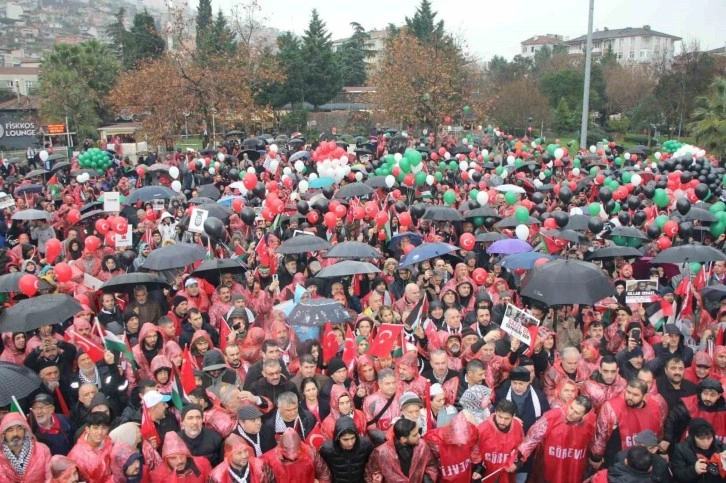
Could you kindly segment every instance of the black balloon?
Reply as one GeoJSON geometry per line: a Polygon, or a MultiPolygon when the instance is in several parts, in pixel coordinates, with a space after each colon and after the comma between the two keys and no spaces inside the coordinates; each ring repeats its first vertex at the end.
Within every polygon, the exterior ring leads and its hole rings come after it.
{"type": "Polygon", "coordinates": [[[566,213],[562,211],[555,211],[551,214],[557,224],[560,228],[564,228],[569,222],[569,215],[566,213]]]}
{"type": "Polygon", "coordinates": [[[708,197],[709,191],[709,186],[704,183],[700,183],[695,187],[694,192],[696,196],[699,200],[704,200],[708,197]]]}
{"type": "Polygon", "coordinates": [[[545,213],[547,210],[547,205],[544,203],[540,203],[536,205],[535,205],[534,209],[538,212],[541,213],[545,213]]]}
{"type": "Polygon", "coordinates": [[[308,202],[304,200],[298,201],[298,202],[296,206],[297,210],[300,214],[305,215],[308,213],[310,208],[308,202]]]}
{"type": "Polygon", "coordinates": [[[468,208],[469,210],[473,210],[479,208],[480,208],[481,205],[475,200],[470,200],[468,203],[468,208]]]}
{"type": "Polygon", "coordinates": [[[330,185],[323,188],[322,193],[328,200],[332,199],[333,196],[335,191],[334,185],[330,185]]]}
{"type": "Polygon", "coordinates": [[[323,199],[319,199],[314,203],[313,207],[317,209],[322,213],[327,213],[329,210],[329,203],[328,199],[322,198],[323,199]]]}
{"type": "Polygon", "coordinates": [[[622,226],[628,226],[630,223],[630,215],[626,212],[621,210],[618,214],[618,219],[619,221],[622,226]]]}
{"type": "Polygon", "coordinates": [[[562,202],[567,203],[569,203],[572,197],[572,192],[569,187],[561,187],[559,194],[559,198],[562,202]]]}
{"type": "Polygon", "coordinates": [[[233,179],[237,179],[239,176],[239,170],[238,170],[235,168],[231,168],[229,171],[229,178],[233,179]]]}
{"type": "Polygon", "coordinates": [[[242,221],[249,226],[253,225],[255,221],[256,215],[254,210],[250,207],[246,205],[241,211],[239,216],[242,221]]]}
{"type": "Polygon", "coordinates": [[[395,211],[400,214],[407,210],[407,205],[402,201],[399,201],[395,202],[394,207],[395,211]]]}
{"type": "Polygon", "coordinates": [[[259,181],[254,189],[252,190],[254,195],[261,200],[265,198],[266,196],[266,188],[264,183],[260,181],[259,181]]]}
{"type": "Polygon", "coordinates": [[[630,195],[627,199],[627,207],[631,210],[636,210],[640,205],[640,199],[636,196],[630,195]]]}
{"type": "Polygon", "coordinates": [[[690,201],[686,198],[685,197],[677,200],[676,204],[676,208],[678,212],[682,215],[686,215],[690,210],[691,209],[691,205],[690,201]]]}
{"type": "Polygon", "coordinates": [[[535,204],[539,204],[544,202],[544,195],[540,192],[534,192],[531,197],[531,201],[535,204]]]}
{"type": "Polygon", "coordinates": [[[652,240],[656,240],[659,236],[660,237],[662,232],[660,227],[656,224],[652,224],[647,227],[646,232],[647,236],[652,240]]]}
{"type": "Polygon", "coordinates": [[[485,218],[484,219],[484,225],[486,228],[490,228],[495,224],[497,220],[495,218],[491,217],[487,217],[485,218]]]}
{"type": "Polygon", "coordinates": [[[693,230],[693,226],[689,221],[684,221],[679,224],[678,231],[678,235],[681,239],[686,240],[692,235],[693,230]]]}
{"type": "Polygon", "coordinates": [[[417,217],[415,218],[420,218],[424,215],[426,210],[426,206],[422,203],[415,203],[410,209],[412,216],[417,217]]]}
{"type": "Polygon", "coordinates": [[[478,183],[481,179],[481,173],[475,170],[471,175],[472,180],[476,183],[478,183]]]}
{"type": "Polygon", "coordinates": [[[600,233],[603,229],[604,228],[604,224],[602,220],[600,218],[596,217],[591,217],[588,222],[588,229],[591,233],[596,234],[600,233]]]}
{"type": "Polygon", "coordinates": [[[603,207],[604,211],[608,214],[612,214],[615,209],[616,205],[615,201],[611,199],[606,203],[604,203],[603,207]]]}
{"type": "Polygon", "coordinates": [[[647,217],[644,211],[638,210],[640,211],[636,211],[633,215],[632,220],[634,226],[642,226],[645,221],[646,221],[647,217]]]}
{"type": "Polygon", "coordinates": [[[203,227],[206,234],[213,240],[221,240],[224,238],[225,230],[224,225],[220,219],[213,217],[208,217],[204,222],[203,227]]]}
{"type": "Polygon", "coordinates": [[[643,192],[644,194],[647,199],[652,199],[654,196],[656,187],[649,183],[649,184],[643,187],[643,192]]]}
{"type": "Polygon", "coordinates": [[[691,172],[687,171],[683,171],[680,176],[681,183],[684,184],[689,183],[693,178],[693,176],[691,172]]]}
{"type": "Polygon", "coordinates": [[[600,187],[599,192],[599,198],[602,203],[606,203],[612,199],[612,191],[607,187],[602,186],[604,187],[600,187]]]}

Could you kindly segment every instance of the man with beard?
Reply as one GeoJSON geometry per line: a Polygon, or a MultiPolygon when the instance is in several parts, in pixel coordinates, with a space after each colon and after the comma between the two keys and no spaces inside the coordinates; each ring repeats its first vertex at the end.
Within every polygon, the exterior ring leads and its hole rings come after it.
{"type": "Polygon", "coordinates": [[[30,408],[32,416],[31,421],[33,432],[37,439],[48,446],[52,455],[67,455],[73,445],[73,426],[67,417],[61,414],[56,414],[54,410],[54,402],[52,397],[46,393],[40,392],[33,397],[30,408]]]}
{"type": "Polygon", "coordinates": [[[542,381],[545,394],[549,397],[554,397],[555,390],[562,379],[568,378],[574,381],[578,386],[587,380],[590,374],[585,365],[581,360],[581,355],[576,347],[567,347],[562,351],[561,358],[548,368],[542,376],[542,381]]]}
{"type": "Polygon", "coordinates": [[[478,427],[479,439],[479,451],[482,458],[483,472],[474,471],[481,477],[491,476],[495,472],[502,473],[499,477],[491,480],[495,483],[515,483],[516,479],[515,474],[517,470],[516,460],[517,450],[524,438],[524,433],[521,420],[515,417],[517,409],[514,403],[505,399],[498,402],[494,413],[483,423],[478,427]]]}
{"type": "Polygon", "coordinates": [[[240,356],[241,352],[239,346],[231,344],[228,344],[224,350],[224,359],[228,368],[237,373],[236,374],[241,386],[246,376],[246,372],[240,356]]]}
{"type": "MultiPolygon", "coordinates": [[[[474,323],[469,326],[483,339],[486,338],[491,333],[498,332],[499,327],[492,323],[491,310],[488,306],[486,307],[477,307],[474,311],[467,315],[467,320],[471,314],[475,315],[474,323]]],[[[483,292],[486,296],[486,292],[483,292]]]]}
{"type": "MultiPolygon", "coordinates": [[[[267,441],[276,441],[286,428],[291,428],[295,430],[302,440],[306,440],[318,425],[316,418],[308,411],[300,407],[298,397],[294,392],[284,392],[277,397],[276,402],[276,409],[264,423],[261,432],[265,437],[263,444],[267,441]]],[[[273,447],[263,447],[263,452],[269,451],[273,447]]]]}
{"type": "Polygon", "coordinates": [[[166,316],[172,320],[175,328],[175,335],[181,333],[183,320],[185,319],[189,307],[189,303],[186,297],[178,293],[172,300],[171,305],[171,309],[166,316]]]}
{"type": "Polygon", "coordinates": [[[202,408],[195,404],[189,404],[184,406],[181,412],[181,430],[177,433],[189,450],[193,456],[203,457],[209,460],[210,464],[214,466],[218,465],[222,459],[221,449],[222,441],[221,435],[212,429],[204,427],[203,423],[202,408]]]}
{"type": "MultiPolygon", "coordinates": [[[[220,386],[223,384],[231,384],[237,387],[242,386],[242,380],[236,371],[228,367],[224,356],[219,349],[211,349],[205,353],[203,357],[202,368],[203,374],[202,379],[204,388],[217,395],[220,386]]],[[[239,353],[239,348],[235,346],[227,346],[233,351],[235,347],[239,353]]]]}
{"type": "Polygon", "coordinates": [[[261,433],[262,423],[262,413],[253,405],[246,404],[237,410],[238,424],[232,433],[238,435],[244,439],[254,451],[253,455],[260,458],[264,452],[262,448],[275,447],[274,435],[270,441],[269,435],[261,433]]]}
{"type": "Polygon", "coordinates": [[[40,344],[31,351],[26,357],[23,364],[36,372],[40,372],[42,368],[48,366],[51,362],[58,367],[61,374],[67,375],[72,373],[77,353],[76,347],[72,344],[65,341],[59,340],[51,336],[43,337],[40,344]]]}
{"type": "Polygon", "coordinates": [[[443,483],[470,483],[474,474],[483,475],[482,460],[479,448],[479,434],[470,414],[463,412],[456,415],[449,424],[425,433],[424,438],[439,465],[441,476],[438,482],[443,483]]]}
{"type": "Polygon", "coordinates": [[[684,379],[685,367],[683,360],[677,357],[673,357],[665,363],[665,373],[656,378],[656,382],[658,391],[663,397],[667,403],[670,412],[682,398],[695,395],[699,392],[698,385],[688,380],[684,379]]]}
{"type": "Polygon", "coordinates": [[[569,483],[582,480],[587,466],[587,454],[595,429],[595,418],[585,417],[591,411],[591,404],[588,398],[583,396],[579,396],[566,406],[553,409],[545,413],[530,429],[518,449],[519,455],[518,466],[531,457],[537,448],[542,446],[542,450],[535,459],[534,472],[537,477],[531,480],[546,483],[569,483]]]}
{"type": "Polygon", "coordinates": [[[220,324],[227,320],[225,317],[229,313],[232,306],[231,299],[232,294],[230,288],[224,285],[219,285],[216,290],[216,299],[213,304],[208,313],[210,325],[219,331],[220,329],[220,324]]]}
{"type": "Polygon", "coordinates": [[[432,384],[437,383],[444,384],[451,379],[458,378],[458,373],[448,367],[448,356],[446,351],[439,349],[430,353],[430,361],[431,369],[422,373],[422,376],[432,384]]]}
{"type": "Polygon", "coordinates": [[[593,372],[590,377],[583,385],[581,389],[581,394],[588,397],[592,402],[594,411],[599,411],[600,407],[607,401],[617,396],[622,393],[626,385],[626,381],[618,375],[618,369],[617,362],[613,356],[607,355],[602,358],[599,365],[599,369],[593,372]]]}
{"type": "Polygon", "coordinates": [[[393,427],[394,437],[393,441],[389,440],[377,447],[367,465],[365,473],[365,481],[402,482],[406,481],[418,483],[438,481],[438,470],[435,457],[426,443],[421,441],[421,435],[417,423],[404,418],[397,421],[393,427]]]}
{"type": "Polygon", "coordinates": [[[201,329],[208,333],[214,346],[219,345],[219,335],[218,331],[205,321],[200,310],[195,308],[192,308],[187,311],[186,317],[182,325],[182,332],[179,338],[179,345],[183,348],[191,344],[195,332],[201,329]]]}
{"type": "Polygon", "coordinates": [[[147,288],[142,285],[134,287],[134,300],[129,303],[126,310],[136,313],[139,317],[141,324],[149,322],[153,324],[157,323],[162,314],[161,307],[157,301],[149,300],[149,296],[147,288]]]}
{"type": "Polygon", "coordinates": [[[192,483],[206,483],[211,472],[211,467],[209,462],[205,458],[199,457],[194,457],[182,440],[176,433],[168,433],[162,449],[162,454],[163,464],[154,469],[151,474],[151,483],[160,483],[176,481],[182,481],[192,483]]]}
{"type": "Polygon", "coordinates": [[[263,483],[273,481],[273,476],[271,468],[264,462],[256,457],[248,444],[237,435],[231,435],[224,441],[224,460],[211,471],[209,483],[221,483],[244,482],[250,481],[263,483]]]}
{"type": "Polygon", "coordinates": [[[0,452],[0,474],[3,480],[13,483],[33,483],[47,481],[50,475],[50,465],[51,455],[48,447],[35,441],[25,418],[19,413],[10,413],[2,418],[0,425],[0,432],[2,440],[2,452],[0,452]]]}
{"type": "Polygon", "coordinates": [[[666,420],[664,438],[661,447],[664,451],[668,450],[670,445],[680,442],[685,431],[691,419],[701,418],[709,422],[713,427],[716,439],[720,441],[726,441],[726,403],[723,397],[723,388],[720,382],[712,378],[706,378],[699,383],[700,394],[680,399],[677,403],[669,412],[666,420]]]}
{"type": "Polygon", "coordinates": [[[41,392],[51,396],[55,408],[54,412],[62,414],[67,417],[71,417],[72,396],[67,382],[61,379],[61,375],[60,368],[57,363],[50,361],[44,361],[37,365],[39,368],[38,374],[41,380],[41,385],[37,392],[41,392]]]}
{"type": "Polygon", "coordinates": [[[251,389],[253,384],[263,377],[263,366],[266,361],[274,359],[280,362],[282,374],[285,378],[289,378],[289,373],[286,366],[282,360],[282,351],[276,340],[270,339],[265,339],[260,347],[262,359],[249,367],[247,371],[247,375],[245,379],[243,389],[247,391],[251,389]]]}
{"type": "Polygon", "coordinates": [[[657,434],[661,433],[663,421],[665,416],[660,414],[660,409],[656,402],[646,397],[647,391],[646,384],[634,378],[627,385],[622,395],[608,401],[602,406],[598,416],[595,437],[591,446],[592,455],[590,463],[596,470],[600,467],[604,457],[606,467],[611,466],[615,461],[615,457],[618,452],[634,446],[634,437],[642,430],[650,429],[657,434]]]}
{"type": "Polygon", "coordinates": [[[548,401],[543,392],[533,388],[531,382],[533,375],[531,371],[523,367],[516,367],[510,372],[508,384],[506,382],[499,386],[496,393],[496,400],[508,400],[514,402],[517,409],[516,415],[522,422],[523,428],[525,432],[539,419],[541,415],[550,409],[548,401]]]}
{"type": "Polygon", "coordinates": [[[141,328],[139,335],[139,343],[132,348],[133,355],[137,365],[138,375],[138,379],[153,379],[153,375],[150,368],[150,362],[163,350],[163,340],[160,329],[152,323],[146,322],[141,328]]]}
{"type": "Polygon", "coordinates": [[[459,400],[466,390],[471,387],[478,385],[484,385],[486,370],[485,364],[480,359],[472,359],[467,365],[465,370],[460,373],[459,377],[450,379],[443,386],[446,393],[447,404],[454,404],[460,410],[459,400]]]}
{"type": "Polygon", "coordinates": [[[116,304],[114,295],[110,293],[102,294],[101,301],[101,309],[97,315],[99,321],[105,329],[110,322],[115,322],[118,326],[123,327],[124,325],[123,313],[116,304]]]}

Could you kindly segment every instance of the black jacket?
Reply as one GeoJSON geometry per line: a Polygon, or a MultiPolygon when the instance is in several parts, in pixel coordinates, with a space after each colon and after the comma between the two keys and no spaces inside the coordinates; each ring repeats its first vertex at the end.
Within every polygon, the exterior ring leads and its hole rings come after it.
{"type": "MultiPolygon", "coordinates": [[[[673,481],[671,472],[667,462],[659,454],[652,454],[652,464],[650,476],[650,479],[642,480],[634,480],[637,481],[642,481],[662,483],[669,483],[673,481]]],[[[618,473],[612,473],[618,466],[623,464],[627,455],[627,450],[619,452],[616,456],[616,463],[611,469],[608,474],[608,476],[614,475],[618,475],[618,473]]],[[[620,483],[630,480],[617,480],[620,483]]]]}
{"type": "MultiPolygon", "coordinates": [[[[244,390],[249,391],[251,390],[253,384],[258,381],[262,377],[263,365],[263,361],[258,361],[258,362],[250,366],[247,371],[243,387],[244,390]]],[[[290,379],[290,375],[283,360],[279,360],[282,369],[282,373],[285,378],[290,379]]]]}
{"type": "Polygon", "coordinates": [[[367,462],[374,449],[372,444],[368,438],[359,435],[352,419],[348,417],[341,417],[336,421],[333,440],[326,441],[319,449],[319,454],[325,461],[331,471],[332,483],[356,483],[364,480],[364,473],[367,462]],[[344,432],[355,432],[357,436],[356,442],[352,449],[347,451],[340,446],[339,439],[344,432]]]}
{"type": "Polygon", "coordinates": [[[640,482],[647,483],[651,482],[651,475],[647,472],[643,472],[635,470],[625,465],[624,463],[618,462],[613,465],[608,471],[608,483],[636,483],[640,482]]]}
{"type": "MultiPolygon", "coordinates": [[[[76,358],[77,350],[75,346],[65,341],[58,341],[57,345],[60,350],[58,355],[53,361],[58,365],[62,379],[68,380],[68,375],[72,373],[76,358]]],[[[44,362],[41,357],[41,347],[39,346],[29,353],[24,360],[24,365],[36,372],[39,372],[44,362]]]]}
{"type": "MultiPolygon", "coordinates": [[[[270,416],[263,424],[261,430],[261,444],[263,453],[268,451],[277,445],[276,435],[281,434],[276,432],[276,419],[277,411],[272,411],[270,416]]],[[[316,418],[306,410],[299,408],[298,413],[301,423],[301,427],[296,427],[299,437],[304,441],[314,429],[317,424],[316,418]]]]}
{"type": "Polygon", "coordinates": [[[182,431],[178,431],[177,433],[185,444],[193,456],[203,457],[210,461],[213,467],[217,465],[222,461],[223,455],[223,439],[219,433],[212,429],[206,428],[202,428],[201,432],[197,437],[192,439],[182,431]]]}
{"type": "Polygon", "coordinates": [[[669,411],[673,409],[680,400],[682,398],[698,394],[699,392],[699,386],[696,384],[684,378],[681,382],[681,388],[678,390],[674,389],[673,385],[668,381],[667,377],[664,375],[656,378],[656,382],[659,394],[664,398],[668,406],[669,411]]]}
{"type": "MultiPolygon", "coordinates": [[[[179,346],[183,349],[191,343],[195,330],[189,322],[185,320],[182,326],[182,332],[179,338],[179,346]]],[[[218,331],[211,326],[208,322],[204,321],[201,327],[202,330],[205,330],[210,337],[214,346],[219,347],[219,336],[218,331]]]]}
{"type": "MultiPolygon", "coordinates": [[[[683,434],[687,428],[692,416],[681,399],[669,412],[665,424],[664,437],[663,439],[671,443],[676,443],[680,441],[683,434]]],[[[698,407],[700,411],[712,413],[726,411],[726,403],[722,396],[713,407],[707,407],[702,404],[699,394],[698,399],[698,407]]]]}
{"type": "MultiPolygon", "coordinates": [[[[128,401],[127,391],[128,385],[125,375],[121,374],[116,364],[108,365],[101,361],[96,364],[98,372],[100,384],[100,391],[106,395],[109,401],[111,408],[113,414],[120,414],[128,401]]],[[[72,402],[75,404],[78,400],[78,390],[82,384],[79,377],[79,373],[77,372],[72,375],[70,383],[72,402]]]]}
{"type": "MultiPolygon", "coordinates": [[[[278,396],[285,392],[291,392],[299,396],[296,386],[290,381],[283,377],[282,377],[278,385],[274,386],[268,382],[265,378],[261,378],[251,386],[250,391],[255,395],[269,399],[273,406],[276,406],[278,396]]],[[[274,412],[267,415],[270,417],[274,412]]]]}
{"type": "MultiPolygon", "coordinates": [[[[695,463],[699,458],[697,453],[710,458],[711,454],[706,454],[702,451],[697,449],[692,434],[687,440],[676,445],[671,461],[674,476],[676,481],[680,483],[712,483],[723,482],[724,480],[718,476],[712,476],[707,474],[697,475],[695,468],[695,463]]],[[[724,450],[723,445],[714,439],[710,452],[718,453],[724,450]]]]}

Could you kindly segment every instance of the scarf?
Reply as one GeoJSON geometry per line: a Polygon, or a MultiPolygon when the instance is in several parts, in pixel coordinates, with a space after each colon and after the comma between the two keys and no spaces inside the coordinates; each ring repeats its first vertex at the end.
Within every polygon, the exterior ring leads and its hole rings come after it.
{"type": "Polygon", "coordinates": [[[100,388],[100,380],[99,376],[98,369],[97,367],[94,367],[94,372],[93,377],[89,379],[83,372],[84,371],[79,370],[79,378],[81,382],[81,384],[90,383],[94,384],[95,385],[100,388]]]}
{"type": "Polygon", "coordinates": [[[257,457],[261,457],[262,453],[260,441],[260,437],[259,432],[255,437],[255,441],[244,431],[240,424],[239,428],[239,432],[242,437],[250,443],[251,443],[255,451],[257,457]]]}
{"type": "MultiPolygon", "coordinates": [[[[280,434],[284,432],[289,427],[287,424],[282,418],[278,409],[275,418],[275,433],[280,434]]],[[[305,430],[302,424],[299,414],[298,414],[293,422],[292,428],[297,430],[299,426],[303,441],[306,437],[305,430]]]]}
{"type": "Polygon", "coordinates": [[[24,476],[25,472],[30,461],[30,455],[32,447],[30,436],[25,436],[22,448],[17,458],[4,441],[2,444],[3,453],[13,468],[20,476],[24,476]]]}
{"type": "Polygon", "coordinates": [[[231,466],[229,466],[228,472],[234,482],[239,483],[247,483],[248,481],[249,472],[250,468],[249,462],[245,467],[243,474],[240,476],[233,470],[231,466]]]}
{"type": "Polygon", "coordinates": [[[510,386],[505,399],[514,402],[517,406],[519,412],[521,413],[521,407],[524,403],[528,394],[531,394],[532,403],[536,418],[539,418],[542,414],[540,401],[536,394],[528,387],[528,392],[521,396],[514,394],[510,386]]]}

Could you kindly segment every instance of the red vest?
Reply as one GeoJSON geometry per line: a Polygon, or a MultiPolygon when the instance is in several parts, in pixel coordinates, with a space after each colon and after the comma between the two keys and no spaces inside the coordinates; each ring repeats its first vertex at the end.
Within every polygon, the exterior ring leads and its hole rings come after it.
{"type": "Polygon", "coordinates": [[[542,443],[542,451],[544,483],[569,483],[575,481],[580,481],[588,465],[588,448],[594,436],[595,430],[594,420],[590,418],[584,418],[580,424],[566,424],[561,411],[551,410],[543,415],[547,420],[547,432],[542,443]]]}
{"type": "MultiPolygon", "coordinates": [[[[503,433],[497,428],[492,416],[481,424],[478,429],[479,435],[479,447],[482,458],[482,462],[486,469],[485,476],[493,473],[501,468],[505,468],[511,465],[516,456],[516,450],[524,438],[524,434],[521,420],[513,418],[510,429],[507,433],[503,433]]],[[[499,473],[498,480],[501,483],[514,483],[516,480],[516,474],[512,473],[506,473],[502,471],[499,473]]],[[[497,481],[496,477],[493,481],[497,481]]]]}
{"type": "MultiPolygon", "coordinates": [[[[691,415],[691,419],[697,418],[701,418],[706,420],[713,426],[717,440],[718,440],[722,443],[726,442],[726,411],[705,411],[698,405],[698,394],[681,399],[691,415]]],[[[683,435],[683,441],[687,436],[688,432],[686,431],[683,435]]]]}

